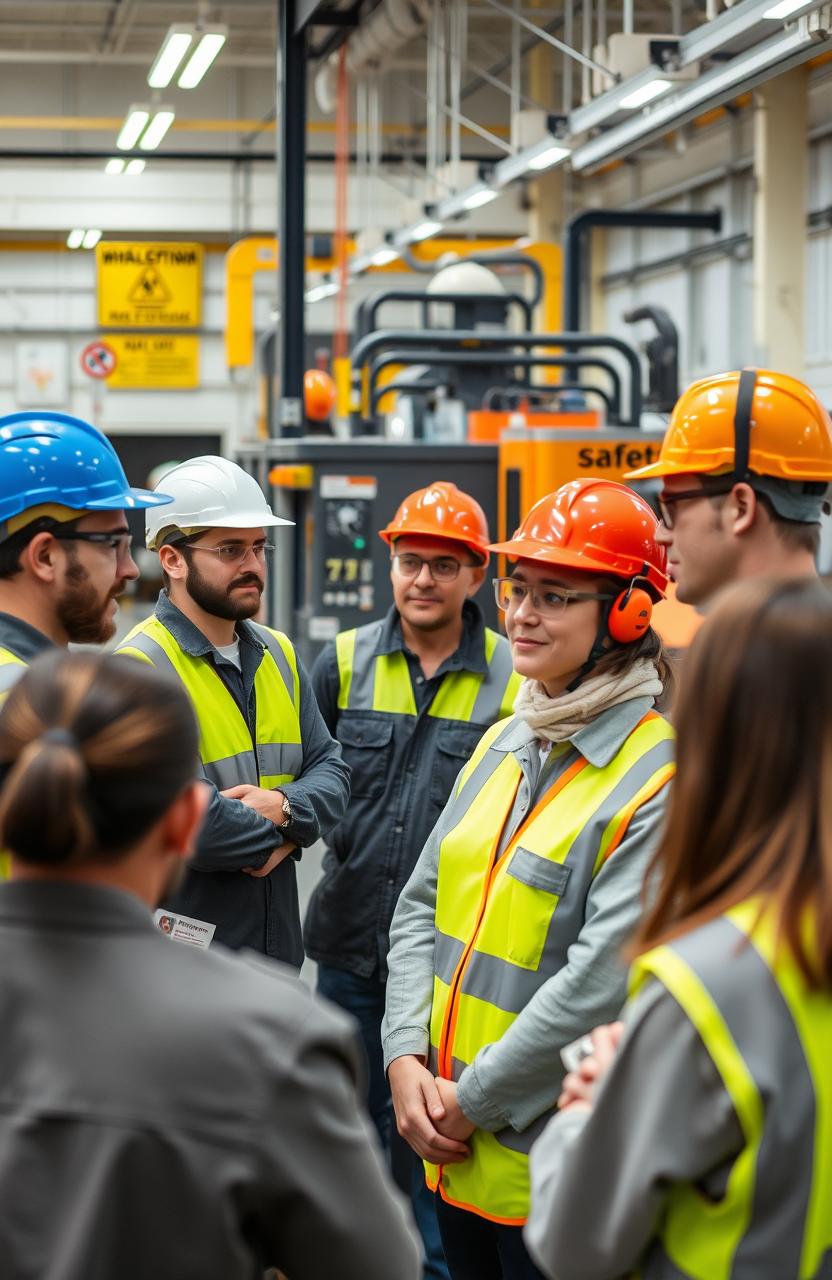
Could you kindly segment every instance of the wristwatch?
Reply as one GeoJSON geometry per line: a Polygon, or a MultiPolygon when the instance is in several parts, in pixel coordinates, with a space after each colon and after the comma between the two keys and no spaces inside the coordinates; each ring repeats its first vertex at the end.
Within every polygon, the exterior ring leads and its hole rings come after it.
{"type": "Polygon", "coordinates": [[[284,793],[282,801],[282,811],[284,815],[284,820],[276,825],[281,829],[284,829],[292,819],[293,815],[289,800],[284,793]]]}

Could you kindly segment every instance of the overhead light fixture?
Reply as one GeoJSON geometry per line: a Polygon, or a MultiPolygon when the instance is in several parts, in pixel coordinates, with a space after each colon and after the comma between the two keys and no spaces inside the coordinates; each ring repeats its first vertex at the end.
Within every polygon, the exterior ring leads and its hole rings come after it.
{"type": "Polygon", "coordinates": [[[524,176],[530,171],[541,171],[564,161],[571,155],[571,148],[563,141],[549,132],[544,138],[497,163],[494,170],[493,179],[496,186],[500,188],[515,180],[524,176]]]}
{"type": "Polygon", "coordinates": [[[171,125],[175,117],[175,112],[170,108],[163,108],[156,111],[147,127],[139,140],[139,147],[143,150],[154,150],[158,147],[171,125]]]}
{"type": "Polygon", "coordinates": [[[375,251],[371,256],[370,261],[371,265],[378,267],[388,265],[398,259],[400,255],[397,250],[390,246],[385,246],[375,251]]]}
{"type": "Polygon", "coordinates": [[[782,20],[793,15],[808,5],[809,0],[780,0],[780,2],[765,10],[762,15],[763,19],[768,20],[782,20]]]}
{"type": "Polygon", "coordinates": [[[194,30],[191,26],[175,25],[170,26],[159,51],[147,76],[147,82],[150,87],[159,89],[167,87],[170,83],[188,51],[194,38],[194,30]]]}
{"type": "Polygon", "coordinates": [[[684,123],[705,109],[717,107],[744,89],[753,88],[773,70],[784,71],[805,61],[815,53],[821,43],[804,16],[798,26],[769,39],[689,82],[657,104],[653,111],[630,118],[576,148],[572,154],[572,169],[579,173],[615,157],[620,158],[651,138],[660,136],[670,128],[684,123]]]}
{"type": "Polygon", "coordinates": [[[101,238],[103,232],[99,229],[87,229],[83,235],[82,248],[89,250],[94,248],[101,238]]]}
{"type": "Polygon", "coordinates": [[[469,192],[463,193],[462,206],[466,211],[471,211],[489,204],[498,197],[499,191],[483,182],[475,185],[469,192]]]}
{"type": "Polygon", "coordinates": [[[138,176],[143,172],[146,166],[146,160],[139,158],[128,160],[124,172],[126,176],[138,176]]]}
{"type": "Polygon", "coordinates": [[[177,82],[180,88],[187,89],[196,87],[200,82],[218,55],[227,39],[227,29],[223,26],[204,31],[197,46],[191,55],[177,82]]]}
{"type": "Polygon", "coordinates": [[[633,110],[643,107],[663,94],[672,87],[672,81],[661,77],[657,77],[648,81],[623,97],[618,104],[621,109],[628,110],[633,110]]]}
{"type": "Polygon", "coordinates": [[[117,175],[124,172],[126,161],[121,158],[111,158],[105,166],[104,174],[113,175],[117,175]]]}
{"type": "Polygon", "coordinates": [[[333,281],[325,281],[320,284],[307,291],[305,295],[305,301],[309,303],[313,303],[335,295],[339,289],[339,285],[333,281]]]}
{"type": "Polygon", "coordinates": [[[130,150],[136,145],[150,118],[150,108],[133,104],[129,109],[127,116],[116,141],[116,146],[121,150],[130,150]]]}
{"type": "Polygon", "coordinates": [[[417,243],[430,238],[442,230],[443,223],[432,218],[427,218],[422,221],[415,224],[407,230],[408,238],[410,243],[417,243]]]}
{"type": "Polygon", "coordinates": [[[66,244],[69,249],[74,250],[78,249],[82,246],[85,234],[85,229],[81,228],[72,229],[68,234],[66,244]]]}

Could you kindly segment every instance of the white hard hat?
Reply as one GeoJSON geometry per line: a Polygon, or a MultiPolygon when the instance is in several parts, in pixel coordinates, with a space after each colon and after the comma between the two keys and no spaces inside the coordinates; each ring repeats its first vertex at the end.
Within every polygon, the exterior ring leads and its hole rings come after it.
{"type": "Polygon", "coordinates": [[[506,290],[501,280],[493,271],[481,264],[467,261],[459,261],[440,269],[431,279],[427,287],[427,294],[444,293],[453,293],[470,296],[504,294],[506,290]]]}
{"type": "Polygon", "coordinates": [[[201,456],[180,464],[167,472],[164,478],[164,491],[173,498],[168,506],[147,509],[146,528],[146,546],[154,551],[172,529],[190,533],[199,529],[220,528],[252,528],[290,526],[294,523],[273,514],[260,487],[252,476],[235,463],[221,457],[201,456]]]}

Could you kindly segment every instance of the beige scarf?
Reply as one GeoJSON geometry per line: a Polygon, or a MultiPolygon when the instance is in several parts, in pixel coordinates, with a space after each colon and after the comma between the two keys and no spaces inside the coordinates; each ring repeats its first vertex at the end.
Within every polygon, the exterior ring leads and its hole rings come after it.
{"type": "Polygon", "coordinates": [[[648,659],[641,659],[622,675],[610,673],[593,676],[586,680],[574,691],[551,698],[539,681],[524,680],[514,704],[515,713],[531,727],[538,738],[552,742],[566,741],[608,709],[626,701],[641,697],[659,698],[663,687],[654,664],[648,659]]]}

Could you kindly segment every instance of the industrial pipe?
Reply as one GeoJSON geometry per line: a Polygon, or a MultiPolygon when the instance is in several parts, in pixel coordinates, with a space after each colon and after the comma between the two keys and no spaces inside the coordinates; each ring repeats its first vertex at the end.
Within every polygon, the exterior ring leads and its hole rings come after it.
{"type": "MultiPolygon", "coordinates": [[[[610,422],[614,421],[612,410],[612,396],[606,391],[593,384],[571,384],[567,387],[555,385],[541,387],[516,385],[509,385],[504,387],[496,386],[489,389],[483,398],[483,410],[494,410],[494,400],[499,397],[510,398],[520,398],[528,395],[532,401],[543,399],[547,396],[556,395],[565,391],[596,395],[604,402],[610,422]]],[[[530,412],[540,411],[531,405],[530,412]]],[[[387,384],[384,390],[389,390],[391,384],[387,384]]]]}
{"type": "Polygon", "coordinates": [[[478,302],[516,305],[522,310],[527,331],[531,329],[534,302],[530,302],[518,294],[489,294],[433,293],[419,292],[412,290],[388,290],[377,292],[362,300],[357,309],[355,319],[355,332],[359,338],[376,331],[376,316],[381,307],[389,302],[417,302],[424,305],[429,305],[434,303],[451,305],[469,303],[474,299],[478,302]]]}

